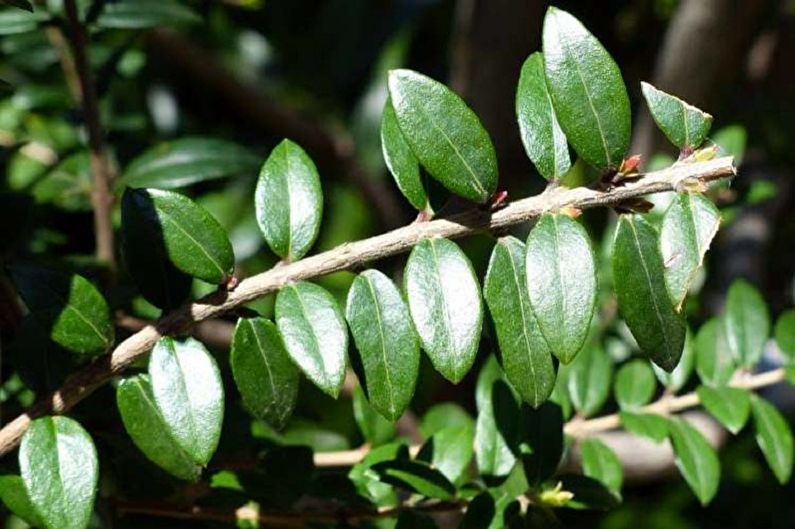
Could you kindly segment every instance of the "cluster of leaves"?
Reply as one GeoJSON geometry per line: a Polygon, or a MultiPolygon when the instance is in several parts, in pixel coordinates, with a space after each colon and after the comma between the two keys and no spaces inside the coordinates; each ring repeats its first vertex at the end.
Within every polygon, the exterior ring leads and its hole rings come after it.
{"type": "MultiPolygon", "coordinates": [[[[356,275],[343,308],[330,290],[311,282],[288,283],[276,295],[273,321],[257,314],[238,319],[228,364],[242,401],[271,441],[290,443],[277,432],[287,426],[296,406],[302,376],[333,399],[341,394],[349,364],[360,380],[353,394],[354,416],[366,440],[375,447],[346,476],[357,506],[398,507],[408,498],[418,511],[435,501],[468,504],[462,527],[518,527],[556,524],[551,508],[609,508],[619,504],[623,479],[619,458],[595,437],[579,441],[563,434],[572,413],[591,418],[606,406],[612,389],[623,428],[656,441],[670,440],[682,475],[704,504],[717,492],[720,469],[714,450],[698,430],[682,419],[666,417],[646,405],[662,390],[669,396],[687,387],[694,367],[701,381],[696,394],[710,414],[736,434],[751,416],[758,443],[779,481],[788,481],[793,463],[793,439],[786,422],[772,405],[743,389],[737,374],[755,368],[770,333],[770,317],[758,291],[743,281],[731,286],[725,314],[706,323],[689,339],[684,304],[720,222],[720,213],[697,185],[674,194],[663,214],[655,219],[636,213],[644,203],[623,204],[608,247],[611,277],[599,277],[600,262],[576,210],[552,211],[540,217],[525,242],[507,235],[495,243],[482,286],[470,260],[458,244],[443,238],[424,239],[413,248],[403,271],[403,289],[375,268],[356,275]],[[485,328],[498,345],[480,370],[476,391],[477,418],[449,402],[432,407],[420,421],[424,442],[416,451],[397,439],[393,424],[410,406],[419,378],[422,349],[443,378],[458,384],[475,365],[485,328]],[[599,296],[611,285],[637,353],[608,351],[604,323],[594,317],[599,296]],[[558,474],[562,460],[579,450],[584,475],[558,474]],[[355,347],[349,356],[349,332],[355,347]]],[[[120,179],[122,254],[140,296],[165,312],[189,300],[195,279],[221,289],[233,288],[236,251],[225,229],[204,206],[174,189],[251,170],[258,159],[240,146],[219,140],[187,138],[151,149],[129,163],[120,179]]],[[[569,148],[599,173],[599,185],[617,186],[636,177],[637,160],[626,159],[631,123],[629,99],[618,67],[596,38],[568,13],[552,8],[544,19],[543,52],[532,54],[523,65],[516,98],[517,119],[528,156],[545,179],[564,186],[573,167],[569,148]]],[[[388,77],[389,98],[383,112],[381,135],[385,161],[400,190],[425,220],[433,216],[429,178],[453,193],[489,209],[497,196],[497,162],[492,142],[473,111],[445,85],[410,70],[393,70],[388,77]]],[[[168,337],[160,340],[139,372],[116,382],[116,403],[127,434],[148,460],[182,481],[199,481],[219,445],[226,408],[221,368],[202,342],[168,337]]],[[[0,476],[0,497],[12,511],[35,527],[81,529],[89,525],[99,480],[99,461],[91,437],[73,418],[47,416],[33,421],[19,449],[19,473],[0,476]]],[[[320,229],[324,199],[317,167],[299,145],[284,139],[262,165],[254,196],[256,222],[270,250],[285,262],[301,260],[314,246],[320,229]]],[[[13,281],[31,314],[51,339],[81,363],[109,353],[116,339],[107,301],[87,277],[22,263],[12,268],[13,281]]],[[[682,153],[677,163],[688,164],[715,154],[702,146],[711,126],[711,116],[645,83],[641,89],[658,126],[682,153]]],[[[138,28],[189,14],[177,2],[113,2],[88,22],[100,28],[138,28]]],[[[253,499],[266,505],[274,487],[249,485],[245,475],[224,471],[211,475],[211,487],[228,493],[237,504],[253,499]]],[[[787,312],[778,321],[774,333],[782,351],[795,362],[795,313],[787,312]]],[[[294,447],[273,448],[270,463],[282,457],[311,475],[311,462],[294,447]]],[[[280,497],[288,507],[313,486],[294,477],[280,497]]],[[[27,32],[47,18],[38,12],[17,14],[27,32]]],[[[413,511],[404,511],[397,526],[432,523],[413,511]]],[[[63,181],[55,169],[42,168],[29,182],[63,181]]],[[[71,161],[87,176],[87,154],[80,150],[71,161]]],[[[79,206],[88,208],[88,193],[83,189],[79,206]]]]}

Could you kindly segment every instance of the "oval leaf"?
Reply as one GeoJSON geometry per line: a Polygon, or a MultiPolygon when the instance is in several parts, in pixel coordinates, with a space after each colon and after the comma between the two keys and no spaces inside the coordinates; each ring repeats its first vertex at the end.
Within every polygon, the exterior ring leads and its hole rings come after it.
{"type": "Polygon", "coordinates": [[[647,438],[657,443],[664,441],[668,434],[668,422],[664,417],[649,413],[649,414],[625,412],[621,411],[619,415],[622,425],[627,431],[639,436],[647,438]]]}
{"type": "MultiPolygon", "coordinates": [[[[0,475],[0,501],[15,515],[33,527],[45,527],[43,523],[39,518],[31,501],[21,476],[7,474],[9,475],[0,475]]],[[[7,525],[11,525],[7,521],[7,525]]]]}
{"type": "Polygon", "coordinates": [[[90,358],[102,354],[113,345],[114,331],[106,301],[96,288],[87,279],[80,275],[53,270],[33,265],[16,265],[11,268],[11,274],[19,293],[33,316],[46,330],[51,340],[73,353],[90,358]]]}
{"type": "Polygon", "coordinates": [[[409,404],[414,393],[419,367],[419,342],[410,317],[408,309],[398,290],[389,278],[377,270],[367,270],[355,278],[347,296],[346,317],[362,361],[364,381],[370,403],[381,415],[392,421],[396,421],[409,404]]]}
{"type": "Polygon", "coordinates": [[[343,316],[333,296],[323,288],[308,282],[300,282],[285,286],[277,296],[275,307],[276,322],[288,354],[303,373],[324,392],[336,399],[344,382],[347,359],[348,335],[343,316]]]}
{"type": "Polygon", "coordinates": [[[410,312],[423,347],[430,358],[436,370],[453,383],[458,383],[470,369],[476,357],[482,325],[483,311],[479,286],[470,261],[456,244],[446,239],[426,239],[417,244],[410,254],[405,270],[405,285],[410,312]]]}
{"type": "Polygon", "coordinates": [[[795,310],[791,309],[782,313],[776,322],[774,333],[775,339],[780,351],[784,355],[788,362],[795,361],[795,310]]]}
{"type": "Polygon", "coordinates": [[[790,479],[793,465],[793,436],[788,422],[774,406],[757,396],[751,396],[751,406],[757,443],[762,451],[769,465],[780,483],[784,484],[790,479]]]}
{"type": "Polygon", "coordinates": [[[429,498],[435,498],[443,500],[449,500],[455,496],[455,487],[440,471],[421,461],[400,459],[374,464],[371,468],[378,473],[382,481],[408,490],[429,498]]]}
{"type": "Polygon", "coordinates": [[[720,464],[716,452],[700,432],[682,419],[670,419],[668,424],[669,434],[672,443],[675,456],[675,463],[685,480],[703,505],[707,504],[716,494],[720,480],[720,464]]]}
{"type": "Polygon", "coordinates": [[[665,269],[665,278],[671,298],[677,308],[681,306],[708,249],[711,242],[718,230],[720,222],[720,213],[712,202],[700,194],[678,193],[667,209],[663,218],[660,236],[660,246],[665,269]]]}
{"type": "Polygon", "coordinates": [[[377,412],[368,401],[361,386],[357,385],[353,392],[353,412],[354,418],[365,440],[372,446],[379,446],[394,439],[396,434],[396,428],[393,422],[386,419],[377,412]]]}
{"type": "Polygon", "coordinates": [[[495,361],[490,361],[480,372],[477,383],[478,392],[481,397],[478,402],[479,413],[476,421],[474,442],[476,460],[479,471],[486,481],[507,476],[516,464],[516,457],[510,445],[516,441],[516,431],[519,409],[507,385],[501,378],[503,375],[495,361]]]}
{"type": "Polygon", "coordinates": [[[181,343],[167,337],[159,340],[152,352],[149,363],[149,372],[154,400],[174,440],[198,465],[206,466],[216,449],[220,436],[224,410],[224,394],[219,370],[214,359],[201,343],[191,338],[181,343]]]}
{"type": "Polygon", "coordinates": [[[712,388],[708,386],[699,386],[697,393],[702,404],[707,411],[733,434],[737,434],[743,427],[747,421],[750,411],[750,402],[748,394],[744,389],[725,387],[712,388]]]}
{"type": "Polygon", "coordinates": [[[285,349],[282,339],[275,325],[267,319],[257,317],[253,318],[239,318],[231,344],[230,361],[233,376],[247,409],[255,416],[265,420],[276,429],[282,429],[292,413],[297,399],[300,379],[298,370],[285,349]]]}
{"type": "Polygon", "coordinates": [[[161,237],[169,259],[176,268],[185,273],[211,283],[218,284],[226,282],[234,271],[234,256],[231,244],[223,228],[206,210],[185,196],[174,192],[154,189],[129,189],[130,206],[138,209],[142,214],[141,222],[147,224],[146,230],[161,237]]]}
{"type": "Polygon", "coordinates": [[[581,351],[577,358],[567,369],[568,388],[572,404],[576,410],[585,416],[590,416],[598,412],[604,404],[610,393],[613,365],[612,361],[603,349],[596,345],[589,345],[581,351]]]}
{"type": "Polygon", "coordinates": [[[623,483],[623,471],[620,461],[614,452],[600,440],[595,438],[588,438],[583,441],[580,447],[582,461],[583,473],[588,477],[598,480],[610,489],[615,495],[620,495],[621,488],[623,483]]]}
{"type": "Polygon", "coordinates": [[[90,435],[75,421],[66,417],[44,417],[32,421],[20,444],[19,463],[22,480],[36,514],[46,529],[84,529],[88,526],[93,510],[98,481],[98,463],[96,451],[90,435]]]}
{"type": "Polygon", "coordinates": [[[556,473],[564,451],[564,426],[561,406],[552,402],[546,402],[539,408],[534,410],[526,406],[522,406],[522,412],[519,416],[520,429],[519,438],[523,469],[528,482],[534,485],[539,484],[549,479],[556,473]]]}
{"type": "Polygon", "coordinates": [[[513,237],[500,238],[494,247],[484,282],[484,296],[493,320],[502,357],[503,366],[508,379],[524,401],[537,408],[549,397],[555,386],[555,372],[549,348],[541,332],[528,298],[525,265],[525,244],[513,237]]]}
{"type": "Polygon", "coordinates": [[[285,139],[275,147],[262,167],[257,185],[255,196],[257,222],[268,244],[274,253],[289,261],[297,260],[304,256],[314,243],[318,234],[322,217],[323,199],[318,172],[312,160],[299,145],[285,139]]]}
{"type": "Polygon", "coordinates": [[[491,139],[475,114],[458,95],[442,84],[416,72],[408,70],[392,70],[389,74],[388,84],[390,96],[400,129],[414,154],[430,175],[452,192],[475,202],[486,203],[495,192],[497,183],[497,166],[496,155],[491,139]]]}
{"type": "Polygon", "coordinates": [[[171,435],[170,428],[165,422],[155,402],[149,377],[145,375],[138,375],[121,381],[117,388],[117,405],[126,430],[135,444],[149,460],[178,478],[190,481],[197,481],[201,473],[201,468],[177,443],[171,435]]]}
{"type": "Polygon", "coordinates": [[[659,127],[670,141],[679,148],[697,148],[702,144],[710,129],[713,120],[712,116],[674,96],[664,92],[645,82],[641,82],[641,87],[652,117],[659,127]]]}
{"type": "Polygon", "coordinates": [[[558,180],[569,171],[571,164],[566,137],[559,125],[546,82],[543,57],[539,51],[530,55],[522,66],[516,97],[516,112],[523,144],[526,152],[540,174],[547,180],[558,180]]]}
{"type": "Polygon", "coordinates": [[[725,326],[719,318],[712,318],[702,325],[696,337],[695,343],[696,355],[696,369],[701,380],[704,384],[714,387],[725,385],[730,381],[736,369],[733,358],[729,350],[725,332],[725,326]]]}
{"type": "Polygon", "coordinates": [[[654,228],[639,215],[621,215],[616,232],[612,260],[613,275],[620,312],[636,340],[643,354],[669,373],[677,366],[683,351],[686,334],[686,325],[683,317],[674,310],[665,282],[663,264],[659,249],[657,234],[654,228]]]}
{"type": "Polygon", "coordinates": [[[638,359],[625,364],[617,371],[615,386],[615,396],[620,408],[624,410],[636,409],[648,403],[654,395],[656,388],[656,378],[652,369],[647,361],[638,359]]]}
{"type": "Polygon", "coordinates": [[[767,306],[758,290],[745,280],[740,279],[733,282],[729,289],[726,304],[726,313],[723,319],[724,323],[728,347],[738,364],[749,368],[755,366],[761,359],[764,347],[770,332],[770,317],[767,306]]]}
{"type": "Polygon", "coordinates": [[[543,48],[546,77],[558,120],[571,145],[584,160],[598,169],[618,168],[628,148],[630,139],[630,107],[628,95],[618,66],[601,44],[574,16],[550,6],[544,19],[543,32],[543,48]]]}
{"type": "Polygon", "coordinates": [[[383,111],[380,132],[383,156],[387,167],[401,192],[415,209],[422,211],[429,207],[427,193],[421,179],[419,161],[412,151],[405,139],[398,123],[396,114],[390,98],[388,98],[383,111]]]}
{"type": "Polygon", "coordinates": [[[464,475],[474,455],[474,427],[470,424],[463,426],[442,428],[423,444],[416,458],[425,461],[438,470],[449,480],[454,483],[460,480],[464,475]]]}
{"type": "Polygon", "coordinates": [[[572,361],[585,342],[595,308],[597,284],[595,262],[588,235],[582,225],[564,214],[544,214],[528,236],[526,247],[526,266],[529,300],[542,332],[553,353],[565,364],[572,361]]]}
{"type": "MultiPolygon", "coordinates": [[[[210,138],[189,137],[162,143],[150,148],[130,162],[120,180],[121,184],[136,188],[149,188],[170,189],[182,187],[209,180],[238,175],[255,173],[259,162],[257,156],[247,149],[233,142],[210,138]]],[[[140,3],[153,4],[145,8],[144,12],[152,13],[150,9],[164,6],[163,0],[137,2],[121,2],[106,4],[107,8],[118,9],[124,6],[136,6],[140,3]]],[[[130,20],[141,20],[140,13],[136,16],[129,16],[130,20]]],[[[105,13],[99,20],[101,24],[105,13]]],[[[188,9],[177,5],[181,9],[188,9]]]]}

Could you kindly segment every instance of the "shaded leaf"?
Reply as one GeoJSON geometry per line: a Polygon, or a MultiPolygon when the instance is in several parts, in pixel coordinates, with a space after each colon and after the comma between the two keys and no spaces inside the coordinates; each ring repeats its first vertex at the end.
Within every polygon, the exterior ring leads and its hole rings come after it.
{"type": "Polygon", "coordinates": [[[668,425],[667,420],[663,417],[655,414],[647,413],[640,413],[620,412],[619,415],[622,425],[626,430],[632,433],[649,439],[657,443],[664,441],[668,435],[668,425]]]}
{"type": "Polygon", "coordinates": [[[376,464],[371,467],[378,473],[382,481],[431,498],[446,500],[455,497],[455,487],[442,473],[423,462],[414,460],[397,459],[376,464]]]}
{"type": "Polygon", "coordinates": [[[255,194],[257,222],[268,244],[274,253],[289,261],[297,260],[304,256],[314,243],[318,235],[323,212],[323,197],[318,172],[312,160],[300,146],[286,139],[275,147],[262,167],[255,194]]]}
{"type": "Polygon", "coordinates": [[[655,393],[656,387],[656,379],[653,371],[648,362],[644,360],[637,359],[629,362],[621,366],[616,375],[615,389],[615,396],[621,410],[629,410],[638,408],[646,404],[651,400],[655,393]]]}
{"type": "Polygon", "coordinates": [[[489,371],[481,371],[477,386],[484,386],[483,396],[479,406],[479,410],[475,430],[475,455],[478,469],[482,477],[487,481],[505,477],[510,473],[516,462],[516,456],[514,452],[517,437],[519,408],[508,387],[501,378],[491,378],[489,371]]]}
{"type": "Polygon", "coordinates": [[[333,296],[323,288],[307,282],[285,285],[277,296],[275,307],[276,322],[287,352],[298,367],[311,381],[327,394],[336,398],[344,381],[347,360],[348,334],[343,316],[333,296]]]}
{"type": "Polygon", "coordinates": [[[413,207],[418,210],[424,210],[429,206],[427,193],[421,179],[419,161],[412,151],[405,139],[398,123],[396,114],[390,98],[388,98],[384,107],[380,129],[381,143],[384,160],[400,191],[413,207]]]}
{"type": "Polygon", "coordinates": [[[162,26],[171,26],[198,22],[202,19],[190,8],[175,0],[120,0],[122,1],[106,2],[96,22],[97,26],[104,29],[144,29],[162,26]]]}
{"type": "Polygon", "coordinates": [[[247,409],[255,416],[265,420],[277,429],[281,429],[287,422],[295,406],[300,382],[298,370],[290,358],[275,325],[267,319],[257,318],[240,318],[237,323],[231,344],[230,361],[233,376],[247,409]]]}
{"type": "Polygon", "coordinates": [[[681,149],[686,147],[697,148],[702,144],[710,129],[713,120],[712,116],[674,96],[664,92],[645,82],[641,82],[642,92],[649,108],[651,114],[658,126],[672,143],[681,149]]]}
{"type": "Polygon", "coordinates": [[[11,6],[31,12],[33,12],[33,5],[27,0],[3,0],[0,3],[11,6]]]}
{"type": "Polygon", "coordinates": [[[573,498],[565,503],[564,507],[574,509],[610,510],[616,507],[620,504],[620,500],[615,494],[599,481],[590,477],[580,475],[568,474],[560,477],[560,481],[562,490],[573,493],[573,498]]]}
{"type": "Polygon", "coordinates": [[[20,518],[30,525],[36,527],[44,527],[44,525],[40,520],[31,501],[22,479],[20,476],[8,474],[9,475],[0,475],[0,500],[12,513],[20,518]]]}
{"type": "Polygon", "coordinates": [[[775,339],[780,351],[790,363],[795,360],[795,310],[791,309],[782,313],[776,322],[774,333],[775,339]]]}
{"type": "Polygon", "coordinates": [[[32,193],[38,203],[50,203],[59,208],[69,211],[92,211],[91,194],[93,186],[91,178],[89,155],[88,151],[81,151],[67,157],[59,163],[33,186],[32,193]]]}
{"type": "Polygon", "coordinates": [[[0,10],[0,36],[14,35],[34,31],[38,29],[41,23],[47,21],[50,17],[45,9],[22,11],[18,9],[6,8],[0,10]]]}
{"type": "Polygon", "coordinates": [[[734,281],[729,289],[726,304],[726,312],[723,320],[725,327],[727,345],[737,363],[744,367],[754,367],[762,357],[763,350],[770,332],[770,317],[767,306],[758,290],[745,280],[740,279],[734,281]]]}
{"type": "Polygon", "coordinates": [[[386,419],[373,408],[371,404],[367,399],[361,386],[357,385],[354,389],[353,394],[353,412],[355,420],[365,440],[372,446],[378,446],[390,441],[395,438],[396,432],[396,428],[392,421],[386,419]]]}
{"type": "Polygon", "coordinates": [[[459,383],[472,366],[476,355],[481,333],[483,313],[480,289],[471,264],[466,256],[456,244],[447,239],[424,239],[414,247],[408,259],[405,270],[405,286],[410,312],[424,349],[430,358],[436,370],[453,383],[459,383]]]}
{"type": "Polygon", "coordinates": [[[610,394],[613,364],[606,352],[599,345],[589,345],[583,349],[575,360],[567,370],[569,395],[574,408],[585,416],[590,416],[598,412],[602,407],[610,394]]]}
{"type": "Polygon", "coordinates": [[[399,515],[394,529],[434,529],[438,527],[433,518],[428,515],[418,511],[404,510],[399,515]]]}
{"type": "Polygon", "coordinates": [[[675,369],[670,373],[652,363],[652,368],[659,381],[670,391],[675,393],[681,390],[688,382],[693,372],[695,361],[695,340],[688,330],[686,337],[683,352],[679,362],[675,369]]]}
{"type": "Polygon", "coordinates": [[[747,421],[750,411],[750,403],[748,394],[746,390],[724,386],[715,388],[707,386],[699,386],[697,393],[702,404],[707,411],[733,434],[737,434],[743,427],[747,421]]]}
{"type": "Polygon", "coordinates": [[[675,456],[675,462],[683,477],[703,505],[707,504],[716,494],[720,481],[720,464],[716,452],[700,432],[682,419],[669,419],[668,423],[669,435],[672,443],[675,456]]]}
{"type": "Polygon", "coordinates": [[[488,134],[475,114],[458,95],[442,84],[421,74],[408,70],[391,70],[388,79],[389,92],[399,127],[414,154],[430,175],[452,192],[475,202],[484,203],[495,193],[497,182],[497,164],[495,151],[488,134]]]}
{"type": "Polygon", "coordinates": [[[525,265],[525,244],[513,237],[502,237],[494,247],[484,282],[483,293],[494,323],[506,376],[523,400],[534,407],[538,407],[550,396],[555,384],[555,372],[550,351],[539,327],[528,298],[525,265]]]}
{"type": "Polygon", "coordinates": [[[623,470],[620,462],[617,456],[610,448],[597,438],[588,438],[583,440],[580,447],[583,471],[586,476],[595,479],[599,481],[609,488],[612,492],[620,497],[620,494],[623,482],[623,470]]]}
{"type": "Polygon", "coordinates": [[[723,322],[718,318],[712,318],[703,324],[696,336],[695,344],[696,356],[696,369],[702,382],[713,387],[725,385],[730,381],[735,371],[734,359],[729,349],[723,322]]]}
{"type": "Polygon", "coordinates": [[[425,439],[429,438],[437,432],[443,429],[469,426],[474,427],[475,422],[469,414],[459,405],[453,402],[444,402],[433,405],[423,416],[419,428],[420,432],[425,439]]]}
{"type": "Polygon", "coordinates": [[[516,112],[522,141],[526,152],[540,174],[548,180],[557,180],[567,173],[571,166],[566,137],[559,125],[546,82],[543,56],[539,51],[529,56],[522,66],[516,97],[516,112]]]}
{"type": "Polygon", "coordinates": [[[543,214],[530,234],[526,246],[526,266],[529,300],[546,341],[553,352],[564,365],[572,361],[585,342],[595,307],[597,279],[594,257],[588,235],[582,225],[564,214],[543,214]]]}
{"type": "Polygon", "coordinates": [[[557,470],[563,455],[564,447],[563,419],[561,407],[552,402],[545,402],[542,406],[535,410],[523,405],[520,419],[520,448],[522,456],[522,463],[528,483],[533,484],[538,484],[552,477],[557,470]]]}
{"type": "Polygon", "coordinates": [[[756,441],[779,482],[783,484],[789,481],[792,472],[793,462],[793,436],[788,422],[774,406],[759,397],[751,395],[751,403],[756,441]]]}
{"type": "Polygon", "coordinates": [[[474,455],[474,426],[470,425],[444,428],[438,431],[424,443],[416,458],[430,464],[433,468],[437,469],[449,480],[454,483],[458,482],[464,475],[474,455]]]}

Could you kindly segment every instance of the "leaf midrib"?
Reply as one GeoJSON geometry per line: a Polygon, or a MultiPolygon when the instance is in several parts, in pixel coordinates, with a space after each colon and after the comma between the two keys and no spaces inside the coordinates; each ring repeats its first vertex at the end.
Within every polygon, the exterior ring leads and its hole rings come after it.
{"type": "Polygon", "coordinates": [[[390,411],[393,416],[397,411],[395,406],[393,393],[394,389],[392,384],[389,367],[387,360],[386,346],[381,309],[374,289],[370,278],[363,277],[371,294],[379,332],[382,357],[386,382],[388,390],[390,411]]]}

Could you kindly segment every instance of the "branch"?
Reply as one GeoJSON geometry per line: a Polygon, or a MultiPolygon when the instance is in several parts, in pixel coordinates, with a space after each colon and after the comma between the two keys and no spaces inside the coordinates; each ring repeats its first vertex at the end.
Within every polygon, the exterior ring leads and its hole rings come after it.
{"type": "Polygon", "coordinates": [[[736,174],[730,156],[705,162],[676,164],[667,169],[647,174],[638,180],[608,191],[600,191],[584,188],[569,189],[562,187],[549,188],[541,194],[516,201],[495,212],[488,211],[481,207],[444,219],[415,223],[371,238],[344,244],[325,252],[288,264],[282,265],[242,280],[234,291],[219,290],[193,303],[184,305],[121,342],[114,350],[70,377],[62,387],[5,426],[0,432],[0,457],[16,447],[33,418],[48,414],[59,414],[67,411],[96,389],[122,373],[131,364],[149,352],[162,336],[186,333],[195,323],[219,316],[245,303],[277,291],[286,284],[360,266],[370,262],[407,251],[422,240],[434,237],[456,238],[480,232],[500,230],[533,219],[546,212],[568,207],[581,209],[617,205],[627,200],[655,193],[682,189],[695,183],[704,183],[736,174]]]}
{"type": "Polygon", "coordinates": [[[111,174],[100,121],[98,102],[89,63],[86,32],[80,20],[75,0],[63,0],[69,31],[69,36],[74,56],[74,63],[79,81],[80,104],[88,136],[91,169],[94,177],[91,198],[94,214],[94,228],[96,240],[96,258],[108,266],[111,271],[115,271],[114,234],[111,216],[112,212],[113,195],[110,191],[111,174]]]}

